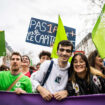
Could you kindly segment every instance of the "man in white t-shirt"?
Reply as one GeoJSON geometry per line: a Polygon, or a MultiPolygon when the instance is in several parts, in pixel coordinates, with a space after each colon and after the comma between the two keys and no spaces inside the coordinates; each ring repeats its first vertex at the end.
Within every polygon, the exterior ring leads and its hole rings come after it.
{"type": "Polygon", "coordinates": [[[52,99],[53,97],[57,100],[60,100],[66,97],[67,97],[67,93],[66,93],[65,89],[68,79],[68,68],[70,67],[70,63],[68,61],[72,54],[73,48],[73,47],[72,43],[68,40],[64,40],[62,41],[58,44],[57,51],[58,59],[51,59],[53,60],[53,64],[52,69],[49,76],[47,80],[43,86],[41,86],[41,82],[42,83],[44,79],[48,69],[51,62],[50,60],[46,61],[42,63],[38,72],[37,73],[33,73],[31,77],[32,84],[33,86],[33,90],[35,91],[37,90],[44,99],[48,101],[52,99]]]}

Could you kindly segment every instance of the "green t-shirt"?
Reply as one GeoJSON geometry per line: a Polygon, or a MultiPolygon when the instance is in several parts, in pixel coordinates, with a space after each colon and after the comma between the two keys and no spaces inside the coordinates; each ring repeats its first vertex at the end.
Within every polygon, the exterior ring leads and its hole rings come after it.
{"type": "MultiPolygon", "coordinates": [[[[10,71],[0,71],[0,90],[6,91],[11,84],[21,75],[21,73],[15,76],[16,75],[12,75],[10,71]]],[[[21,77],[19,81],[14,85],[10,91],[14,91],[16,88],[20,88],[24,90],[28,93],[32,93],[32,85],[30,80],[31,79],[26,76],[22,76],[24,77],[21,77]]]]}

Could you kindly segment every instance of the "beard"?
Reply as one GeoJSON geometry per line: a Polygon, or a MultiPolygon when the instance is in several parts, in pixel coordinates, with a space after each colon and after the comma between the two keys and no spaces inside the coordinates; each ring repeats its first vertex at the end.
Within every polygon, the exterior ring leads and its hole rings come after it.
{"type": "Polygon", "coordinates": [[[15,63],[11,68],[12,71],[18,71],[19,69],[19,68],[15,63]]]}
{"type": "Polygon", "coordinates": [[[11,68],[12,71],[19,71],[19,68],[11,68]]]}
{"type": "Polygon", "coordinates": [[[12,67],[12,71],[18,71],[20,69],[13,69],[12,67]]]}

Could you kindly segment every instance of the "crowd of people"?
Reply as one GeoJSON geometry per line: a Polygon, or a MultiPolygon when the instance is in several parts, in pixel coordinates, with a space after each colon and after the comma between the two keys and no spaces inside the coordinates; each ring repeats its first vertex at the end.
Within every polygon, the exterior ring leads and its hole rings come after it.
{"type": "Polygon", "coordinates": [[[90,94],[94,94],[105,93],[105,68],[103,63],[103,59],[100,57],[97,50],[93,51],[87,58],[85,54],[80,53],[74,54],[70,63],[68,61],[71,56],[72,56],[73,48],[73,44],[68,40],[64,40],[58,43],[57,52],[58,57],[57,59],[53,58],[52,60],[51,55],[51,53],[47,51],[42,51],[39,55],[40,62],[36,65],[36,69],[34,66],[30,66],[30,59],[27,54],[22,56],[17,52],[13,52],[10,58],[10,68],[5,65],[1,65],[0,70],[0,91],[13,91],[17,93],[15,94],[33,93],[34,94],[39,93],[42,97],[44,100],[49,101],[53,98],[57,100],[61,100],[69,96],[86,95],[90,94]]]}

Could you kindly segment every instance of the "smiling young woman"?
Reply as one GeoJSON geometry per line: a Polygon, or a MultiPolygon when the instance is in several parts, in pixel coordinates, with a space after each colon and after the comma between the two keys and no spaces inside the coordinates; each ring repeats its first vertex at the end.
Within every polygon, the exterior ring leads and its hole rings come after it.
{"type": "Polygon", "coordinates": [[[73,95],[79,95],[94,94],[101,93],[105,93],[105,79],[98,75],[98,73],[94,74],[93,72],[91,74],[91,71],[96,71],[95,70],[91,70],[86,56],[80,53],[77,54],[75,54],[72,59],[70,68],[69,69],[69,81],[68,81],[66,89],[67,89],[68,93],[70,96],[73,95]]]}

